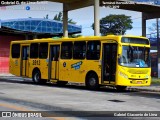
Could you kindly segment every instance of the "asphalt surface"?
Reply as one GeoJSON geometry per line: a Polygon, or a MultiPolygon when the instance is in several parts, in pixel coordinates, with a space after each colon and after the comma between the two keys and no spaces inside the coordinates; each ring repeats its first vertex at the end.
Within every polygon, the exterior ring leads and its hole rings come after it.
{"type": "MultiPolygon", "coordinates": [[[[88,90],[83,86],[67,85],[63,87],[58,86],[54,84],[37,85],[33,83],[30,79],[24,79],[20,77],[10,76],[0,76],[0,111],[4,112],[8,111],[29,112],[39,112],[45,117],[41,118],[29,118],[30,119],[46,120],[50,119],[54,120],[71,119],[97,119],[101,120],[106,119],[120,120],[122,119],[126,120],[135,119],[141,119],[148,120],[152,119],[159,120],[160,117],[154,117],[152,116],[156,115],[160,116],[160,110],[159,106],[160,102],[160,91],[159,93],[160,88],[159,86],[143,87],[130,87],[125,91],[119,92],[112,88],[104,87],[96,91],[92,91],[88,90]],[[137,117],[127,116],[127,118],[125,114],[128,114],[136,111],[136,115],[141,113],[144,115],[146,111],[151,117],[137,117]],[[123,112],[124,116],[117,116],[123,112]]],[[[0,117],[0,120],[11,119],[15,120],[22,119],[17,117],[13,116],[16,118],[4,118],[0,117]]],[[[27,120],[28,118],[22,118],[27,120]]]]}

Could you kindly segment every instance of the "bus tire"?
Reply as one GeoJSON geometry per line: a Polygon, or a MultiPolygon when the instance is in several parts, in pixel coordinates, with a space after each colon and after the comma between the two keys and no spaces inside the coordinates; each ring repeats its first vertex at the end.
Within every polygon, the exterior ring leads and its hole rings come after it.
{"type": "Polygon", "coordinates": [[[69,82],[67,81],[57,81],[57,85],[60,86],[64,86],[69,82]]]}
{"type": "Polygon", "coordinates": [[[87,77],[86,81],[86,85],[87,89],[93,90],[97,90],[99,88],[98,77],[95,73],[91,73],[93,74],[89,74],[87,77]]]}
{"type": "Polygon", "coordinates": [[[32,79],[34,83],[40,84],[44,83],[45,82],[45,80],[41,80],[41,72],[38,70],[34,70],[32,75],[32,79]],[[44,81],[44,82],[43,82],[43,81],[44,81]]]}
{"type": "Polygon", "coordinates": [[[116,86],[117,91],[125,91],[127,87],[128,86],[116,86]]]}

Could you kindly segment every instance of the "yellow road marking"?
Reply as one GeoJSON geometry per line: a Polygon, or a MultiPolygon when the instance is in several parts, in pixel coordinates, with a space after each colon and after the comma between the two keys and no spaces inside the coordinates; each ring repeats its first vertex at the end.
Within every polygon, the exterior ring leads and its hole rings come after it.
{"type": "Polygon", "coordinates": [[[19,107],[15,105],[8,104],[2,103],[4,104],[0,104],[0,106],[5,107],[16,110],[21,111],[29,111],[29,110],[22,107],[19,107]]]}

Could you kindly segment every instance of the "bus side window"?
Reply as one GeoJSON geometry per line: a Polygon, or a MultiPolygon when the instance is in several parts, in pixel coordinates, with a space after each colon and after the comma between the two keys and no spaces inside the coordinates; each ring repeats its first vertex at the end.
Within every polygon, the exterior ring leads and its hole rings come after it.
{"type": "Polygon", "coordinates": [[[100,56],[100,47],[101,49],[100,41],[89,41],[87,44],[87,59],[90,60],[99,60],[100,56]]]}
{"type": "Polygon", "coordinates": [[[12,44],[12,47],[11,52],[12,58],[19,58],[20,56],[20,44],[12,44]]]}
{"type": "Polygon", "coordinates": [[[39,46],[38,43],[31,43],[30,48],[30,58],[38,58],[38,50],[39,46]]]}
{"type": "Polygon", "coordinates": [[[40,43],[39,48],[39,58],[44,59],[46,59],[48,55],[48,43],[40,43]]]}
{"type": "Polygon", "coordinates": [[[72,57],[72,48],[73,46],[72,42],[62,42],[61,49],[61,58],[64,59],[71,59],[72,57]]]}
{"type": "Polygon", "coordinates": [[[86,42],[82,41],[77,41],[79,42],[74,42],[73,55],[73,59],[85,59],[86,55],[86,42]]]}

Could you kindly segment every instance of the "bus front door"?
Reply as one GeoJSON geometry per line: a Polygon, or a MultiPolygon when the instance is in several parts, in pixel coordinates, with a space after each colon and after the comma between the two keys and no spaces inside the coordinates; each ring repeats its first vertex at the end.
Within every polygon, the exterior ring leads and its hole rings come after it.
{"type": "Polygon", "coordinates": [[[50,45],[50,49],[49,62],[49,73],[48,71],[49,75],[48,73],[49,79],[50,80],[51,79],[58,80],[59,78],[59,55],[60,45],[50,45]]]}
{"type": "Polygon", "coordinates": [[[108,81],[107,83],[115,82],[116,69],[117,55],[117,43],[104,43],[103,46],[103,57],[102,62],[103,60],[102,64],[103,68],[102,66],[102,80],[103,78],[102,82],[107,81],[108,81]]]}
{"type": "Polygon", "coordinates": [[[21,76],[28,76],[29,74],[29,70],[28,66],[29,68],[29,63],[28,59],[29,55],[29,46],[22,46],[22,50],[20,51],[22,51],[21,58],[21,76]]]}

